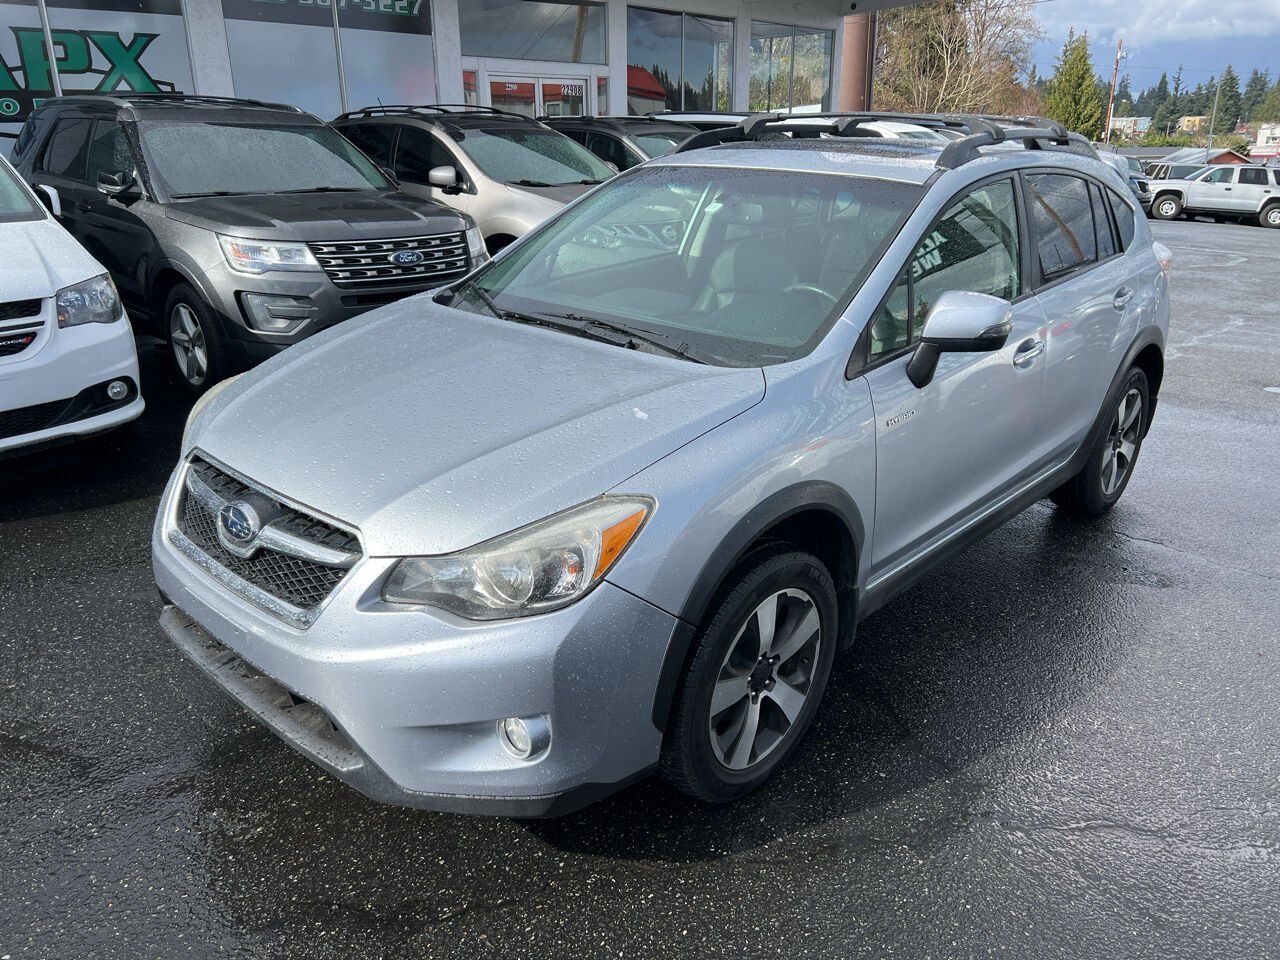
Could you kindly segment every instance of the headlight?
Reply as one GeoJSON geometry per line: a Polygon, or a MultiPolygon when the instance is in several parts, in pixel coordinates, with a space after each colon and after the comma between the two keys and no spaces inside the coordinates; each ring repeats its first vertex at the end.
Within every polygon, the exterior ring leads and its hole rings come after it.
{"type": "Polygon", "coordinates": [[[243,374],[237,374],[212,386],[195,401],[189,413],[184,428],[183,445],[185,449],[187,434],[197,418],[217,396],[243,374]]]}
{"type": "Polygon", "coordinates": [[[260,241],[219,235],[219,241],[227,261],[232,268],[241,272],[256,274],[273,271],[315,271],[321,268],[305,243],[260,241]]]}
{"type": "Polygon", "coordinates": [[[478,267],[490,259],[484,239],[478,227],[474,224],[466,230],[466,236],[471,266],[478,267]]]}
{"type": "Polygon", "coordinates": [[[581,598],[600,581],[634,539],[655,507],[653,499],[636,496],[605,496],[456,554],[434,557],[406,558],[397,563],[383,589],[383,598],[389,602],[433,606],[473,620],[491,620],[534,615],[563,607],[581,598]]]}
{"type": "Polygon", "coordinates": [[[58,327],[68,327],[89,323],[111,323],[121,318],[122,312],[120,300],[113,282],[106,273],[58,291],[55,298],[58,327]]]}

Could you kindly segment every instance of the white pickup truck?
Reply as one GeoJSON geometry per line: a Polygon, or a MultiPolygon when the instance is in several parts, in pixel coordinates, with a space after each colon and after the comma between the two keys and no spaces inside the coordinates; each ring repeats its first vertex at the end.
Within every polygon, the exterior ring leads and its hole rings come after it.
{"type": "Polygon", "coordinates": [[[1267,227],[1280,228],[1280,167],[1265,167],[1249,164],[1223,164],[1206,167],[1186,179],[1152,180],[1149,185],[1152,196],[1151,214],[1155,219],[1172,220],[1184,214],[1209,215],[1219,218],[1252,219],[1267,227]]]}
{"type": "MultiPolygon", "coordinates": [[[[138,417],[143,411],[137,355],[131,326],[108,273],[50,214],[4,158],[0,156],[0,457],[17,450],[111,429],[138,417]]],[[[50,195],[48,202],[55,209],[58,201],[50,195]]]]}

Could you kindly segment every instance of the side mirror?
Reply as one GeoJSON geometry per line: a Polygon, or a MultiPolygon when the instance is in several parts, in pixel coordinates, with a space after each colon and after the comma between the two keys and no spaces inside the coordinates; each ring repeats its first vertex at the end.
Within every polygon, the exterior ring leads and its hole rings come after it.
{"type": "Polygon", "coordinates": [[[452,166],[438,166],[431,169],[428,174],[428,182],[431,186],[440,188],[445,192],[460,192],[457,169],[452,166]]]}
{"type": "Polygon", "coordinates": [[[110,197],[124,198],[128,195],[136,192],[136,183],[132,174],[124,172],[99,172],[97,179],[97,187],[98,191],[110,197]]]}
{"type": "Polygon", "coordinates": [[[969,291],[949,291],[942,294],[928,312],[920,342],[907,367],[908,376],[917,388],[923,388],[932,380],[941,354],[945,352],[990,352],[1002,349],[1012,329],[1012,308],[1009,302],[993,296],[969,291]]]}
{"type": "Polygon", "coordinates": [[[36,184],[35,189],[38,197],[54,218],[61,218],[62,214],[62,210],[59,193],[54,187],[42,184],[36,184]]]}

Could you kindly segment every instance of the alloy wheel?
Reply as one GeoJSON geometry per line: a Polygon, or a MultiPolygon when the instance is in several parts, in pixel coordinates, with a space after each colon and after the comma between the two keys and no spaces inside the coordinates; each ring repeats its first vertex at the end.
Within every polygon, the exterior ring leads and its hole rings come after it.
{"type": "Polygon", "coordinates": [[[1101,481],[1104,495],[1110,496],[1120,487],[1131,469],[1135,458],[1142,422],[1142,394],[1135,388],[1128,391],[1122,399],[1117,409],[1116,417],[1109,432],[1106,456],[1102,466],[1101,481]]]}
{"type": "Polygon", "coordinates": [[[193,309],[185,303],[178,302],[174,307],[170,321],[170,338],[172,350],[179,370],[188,382],[194,386],[202,385],[208,373],[208,352],[203,330],[193,309]]]}
{"type": "Polygon", "coordinates": [[[1161,201],[1160,208],[1160,212],[1163,217],[1172,217],[1176,211],[1176,205],[1172,200],[1161,201]]]}
{"type": "Polygon", "coordinates": [[[1280,206],[1277,206],[1270,209],[1267,214],[1267,219],[1270,224],[1274,226],[1280,226],[1280,206]]]}
{"type": "Polygon", "coordinates": [[[748,770],[776,750],[796,722],[807,702],[822,640],[821,616],[811,595],[799,589],[786,589],[773,593],[755,608],[738,630],[722,662],[712,695],[708,727],[712,748],[717,760],[732,771],[748,770]]]}

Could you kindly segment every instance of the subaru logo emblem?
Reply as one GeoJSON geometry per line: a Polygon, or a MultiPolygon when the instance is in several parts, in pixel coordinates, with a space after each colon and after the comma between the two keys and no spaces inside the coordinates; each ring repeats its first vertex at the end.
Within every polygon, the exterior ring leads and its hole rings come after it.
{"type": "Polygon", "coordinates": [[[424,254],[416,250],[402,250],[391,254],[389,258],[392,263],[403,266],[412,266],[417,265],[423,262],[425,258],[424,254]]]}
{"type": "Polygon", "coordinates": [[[240,502],[225,504],[218,513],[219,532],[226,540],[239,545],[245,545],[255,539],[260,529],[260,517],[250,504],[240,502]]]}

